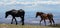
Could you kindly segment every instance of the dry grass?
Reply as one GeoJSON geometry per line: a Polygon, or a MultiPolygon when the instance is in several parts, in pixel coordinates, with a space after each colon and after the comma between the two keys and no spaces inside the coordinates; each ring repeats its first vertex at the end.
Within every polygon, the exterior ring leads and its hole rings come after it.
{"type": "Polygon", "coordinates": [[[25,26],[20,25],[10,24],[0,24],[0,28],[59,28],[57,27],[51,27],[45,26],[33,25],[23,25],[25,26]]]}

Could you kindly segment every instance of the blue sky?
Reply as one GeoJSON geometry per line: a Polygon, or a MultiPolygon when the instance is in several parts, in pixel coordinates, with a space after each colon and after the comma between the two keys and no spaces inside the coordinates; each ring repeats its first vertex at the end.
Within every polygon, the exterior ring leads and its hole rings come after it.
{"type": "MultiPolygon", "coordinates": [[[[60,0],[0,0],[0,18],[6,19],[4,18],[5,17],[4,15],[5,15],[4,12],[8,11],[8,10],[15,9],[18,10],[18,9],[22,9],[25,10],[25,12],[28,12],[28,13],[26,13],[27,17],[29,17],[27,18],[28,19],[28,18],[32,18],[34,16],[35,17],[35,14],[37,11],[40,11],[41,12],[42,11],[43,12],[53,13],[54,16],[54,18],[59,19],[60,18],[60,0]],[[31,13],[32,12],[32,13],[31,13]],[[35,12],[35,13],[34,13],[35,12]]],[[[35,18],[34,19],[35,20],[35,18]]],[[[9,18],[8,19],[9,19],[9,18]]],[[[18,19],[19,20],[19,19],[18,19]]]]}
{"type": "Polygon", "coordinates": [[[25,12],[30,12],[28,14],[26,13],[26,15],[31,15],[29,16],[33,15],[38,11],[42,12],[40,11],[44,12],[51,13],[55,16],[59,17],[60,15],[60,0],[0,0],[0,14],[2,18],[4,14],[4,13],[9,10],[14,9],[19,10],[17,9],[21,9],[25,10],[25,12]]]}
{"type": "Polygon", "coordinates": [[[9,10],[14,9],[24,9],[26,11],[44,11],[51,12],[53,12],[51,11],[56,12],[54,11],[59,12],[60,8],[60,0],[0,0],[0,9],[1,11],[0,12],[9,10]]]}

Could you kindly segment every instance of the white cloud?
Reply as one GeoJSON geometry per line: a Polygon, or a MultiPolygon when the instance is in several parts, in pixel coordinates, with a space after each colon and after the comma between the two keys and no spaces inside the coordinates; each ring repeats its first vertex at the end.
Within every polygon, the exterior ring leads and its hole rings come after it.
{"type": "Polygon", "coordinates": [[[60,4],[60,0],[37,0],[36,2],[39,4],[60,4]]]}
{"type": "Polygon", "coordinates": [[[19,2],[15,0],[9,0],[9,3],[8,0],[4,0],[3,2],[0,2],[0,5],[3,5],[1,4],[6,5],[18,4],[22,4],[26,5],[31,4],[34,6],[38,4],[60,4],[60,1],[53,1],[51,0],[47,1],[35,0],[35,2],[27,2],[29,1],[25,2],[19,2]]]}
{"type": "Polygon", "coordinates": [[[15,0],[2,0],[1,2],[0,0],[0,5],[10,5],[15,3],[17,1],[15,0]]]}

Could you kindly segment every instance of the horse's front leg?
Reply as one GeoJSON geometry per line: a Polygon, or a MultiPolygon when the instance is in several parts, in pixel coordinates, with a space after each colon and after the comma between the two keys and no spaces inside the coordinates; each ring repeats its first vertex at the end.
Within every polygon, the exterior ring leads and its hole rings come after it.
{"type": "Polygon", "coordinates": [[[41,22],[43,19],[40,20],[40,24],[41,26],[41,22]]]}
{"type": "Polygon", "coordinates": [[[18,24],[16,19],[15,17],[16,26],[18,24]]]}
{"type": "Polygon", "coordinates": [[[13,22],[13,17],[11,23],[12,25],[13,22]]]}

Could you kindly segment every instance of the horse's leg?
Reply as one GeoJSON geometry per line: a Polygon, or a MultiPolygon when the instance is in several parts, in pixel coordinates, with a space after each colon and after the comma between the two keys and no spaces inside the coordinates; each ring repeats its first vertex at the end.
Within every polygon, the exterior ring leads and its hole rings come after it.
{"type": "Polygon", "coordinates": [[[46,26],[46,22],[44,18],[45,27],[46,26]]]}
{"type": "Polygon", "coordinates": [[[12,25],[13,22],[13,17],[11,23],[12,25]]]}
{"type": "Polygon", "coordinates": [[[54,20],[52,18],[53,24],[55,24],[54,20]]]}
{"type": "Polygon", "coordinates": [[[21,17],[22,25],[24,25],[24,17],[21,17]]]}
{"type": "Polygon", "coordinates": [[[40,24],[41,26],[41,22],[43,19],[40,20],[40,24]]]}
{"type": "Polygon", "coordinates": [[[50,25],[52,25],[52,21],[50,19],[49,22],[50,20],[50,25]]]}
{"type": "Polygon", "coordinates": [[[15,17],[16,26],[17,25],[17,21],[15,17]]]}

